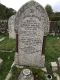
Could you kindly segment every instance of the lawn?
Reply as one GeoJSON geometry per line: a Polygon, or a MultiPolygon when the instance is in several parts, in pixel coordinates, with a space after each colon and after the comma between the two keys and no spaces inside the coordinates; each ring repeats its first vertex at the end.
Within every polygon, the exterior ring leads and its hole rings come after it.
{"type": "MultiPolygon", "coordinates": [[[[10,39],[6,36],[5,40],[1,42],[0,43],[0,50],[6,50],[9,51],[14,49],[14,51],[12,52],[2,52],[0,51],[0,58],[2,58],[4,62],[3,63],[2,69],[0,71],[0,80],[4,80],[9,71],[11,67],[11,63],[12,64],[14,59],[15,49],[16,44],[15,40],[11,39],[10,39]],[[11,58],[8,58],[9,57],[11,58]]],[[[53,61],[57,61],[57,59],[60,55],[60,39],[57,39],[57,37],[49,36],[47,36],[46,43],[45,53],[46,61],[46,65],[49,70],[50,68],[50,62],[53,61]]]]}
{"type": "Polygon", "coordinates": [[[1,69],[0,70],[0,80],[5,80],[5,78],[9,71],[14,60],[15,49],[16,44],[15,40],[7,38],[9,37],[7,36],[2,36],[4,35],[1,36],[0,34],[0,38],[5,37],[5,41],[4,39],[1,43],[0,41],[0,58],[4,59],[3,60],[3,64],[1,69]],[[12,51],[13,52],[2,52],[3,51],[12,51]],[[14,49],[14,50],[13,50],[13,49],[14,49]],[[1,50],[2,50],[2,51],[1,51],[1,50]]]}
{"type": "Polygon", "coordinates": [[[0,53],[0,58],[4,59],[3,60],[3,64],[1,69],[0,70],[0,80],[5,80],[6,77],[10,69],[14,59],[14,53],[16,52],[9,53],[3,52],[5,53],[1,52],[0,53]],[[8,59],[8,57],[9,57],[9,58],[8,59]]]}
{"type": "Polygon", "coordinates": [[[6,36],[5,38],[6,39],[1,42],[0,43],[0,50],[5,50],[9,51],[15,49],[16,45],[16,43],[14,39],[10,39],[6,36]]]}
{"type": "Polygon", "coordinates": [[[48,35],[46,42],[45,52],[46,64],[47,68],[50,69],[50,62],[53,61],[57,61],[57,58],[60,57],[60,39],[57,39],[57,37],[49,36],[48,35]]]}

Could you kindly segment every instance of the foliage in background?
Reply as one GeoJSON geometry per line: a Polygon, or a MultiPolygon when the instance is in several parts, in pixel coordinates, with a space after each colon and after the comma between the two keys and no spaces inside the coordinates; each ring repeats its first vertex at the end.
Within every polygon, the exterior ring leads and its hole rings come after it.
{"type": "Polygon", "coordinates": [[[5,19],[10,19],[8,18],[16,13],[16,11],[15,10],[11,8],[7,8],[7,7],[0,3],[0,19],[4,20],[5,19]]]}
{"type": "Polygon", "coordinates": [[[47,12],[47,13],[49,17],[52,13],[53,15],[53,10],[51,6],[50,5],[46,5],[45,8],[47,12]]]}
{"type": "Polygon", "coordinates": [[[46,10],[49,17],[49,20],[52,21],[59,21],[60,19],[60,12],[53,12],[53,9],[52,8],[49,4],[45,6],[45,10],[46,10]]]}

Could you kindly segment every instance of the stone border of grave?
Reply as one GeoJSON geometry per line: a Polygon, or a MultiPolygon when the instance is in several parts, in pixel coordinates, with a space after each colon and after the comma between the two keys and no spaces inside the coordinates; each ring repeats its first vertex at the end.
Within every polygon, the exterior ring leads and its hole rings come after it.
{"type": "Polygon", "coordinates": [[[12,74],[11,69],[5,79],[6,80],[10,80],[11,76],[12,78],[12,74]]]}
{"type": "MultiPolygon", "coordinates": [[[[5,79],[6,80],[10,80],[10,79],[12,76],[13,75],[12,72],[13,67],[19,68],[23,70],[24,69],[28,69],[32,70],[28,67],[23,68],[25,67],[23,66],[19,66],[15,64],[15,60],[11,66],[11,68],[5,79]]],[[[43,71],[41,67],[40,70],[41,70],[45,73],[46,73],[43,68],[43,71]]],[[[40,69],[38,68],[34,67],[37,69],[40,69]]],[[[33,68],[33,67],[32,66],[32,68],[33,68]]],[[[45,75],[45,74],[44,73],[44,75],[45,75]]]]}
{"type": "Polygon", "coordinates": [[[14,50],[15,49],[8,51],[4,50],[0,50],[0,52],[13,52],[14,50]]]}
{"type": "Polygon", "coordinates": [[[58,66],[60,69],[60,57],[58,57],[57,62],[51,62],[52,71],[55,72],[58,70],[58,66]]]}
{"type": "Polygon", "coordinates": [[[51,62],[52,71],[55,72],[59,69],[58,68],[57,62],[51,62]]]}
{"type": "Polygon", "coordinates": [[[56,71],[59,71],[60,65],[60,57],[58,57],[57,62],[51,62],[51,65],[54,77],[58,78],[56,79],[59,80],[60,80],[60,77],[58,72],[56,71]]]}
{"type": "Polygon", "coordinates": [[[2,37],[1,39],[0,37],[0,42],[2,42],[5,38],[6,37],[2,37]]]}
{"type": "Polygon", "coordinates": [[[56,80],[60,80],[60,76],[56,73],[53,73],[54,77],[55,77],[58,79],[56,80]]]}
{"type": "Polygon", "coordinates": [[[13,62],[11,66],[11,68],[5,79],[5,80],[9,80],[12,76],[12,68],[15,64],[15,62],[13,62]]]}

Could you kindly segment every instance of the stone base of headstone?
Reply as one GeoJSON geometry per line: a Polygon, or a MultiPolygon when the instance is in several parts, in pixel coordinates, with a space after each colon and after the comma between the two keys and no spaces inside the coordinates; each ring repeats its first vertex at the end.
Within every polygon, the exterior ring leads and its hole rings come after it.
{"type": "Polygon", "coordinates": [[[55,33],[53,32],[50,34],[53,36],[55,36],[55,33]]]}
{"type": "Polygon", "coordinates": [[[18,65],[18,56],[19,56],[17,52],[15,54],[15,59],[14,57],[15,61],[14,59],[15,65],[18,65]]]}
{"type": "Polygon", "coordinates": [[[59,56],[58,60],[59,68],[60,66],[60,58],[59,56]]]}
{"type": "Polygon", "coordinates": [[[34,78],[32,73],[33,72],[29,70],[31,69],[23,69],[20,74],[18,78],[18,80],[34,80],[34,78]]]}
{"type": "MultiPolygon", "coordinates": [[[[44,55],[41,56],[40,62],[38,63],[38,61],[35,64],[37,65],[35,67],[38,65],[39,67],[44,68],[45,65],[45,56],[44,55]],[[41,63],[39,64],[39,63],[41,63]]],[[[19,54],[17,52],[15,53],[15,65],[18,65],[18,66],[24,66],[24,65],[19,63],[20,62],[20,59],[18,58],[19,57],[19,54]]],[[[27,64],[28,64],[28,66],[34,66],[33,64],[35,63],[33,63],[32,65],[29,65],[29,61],[27,61],[28,63],[27,64]]],[[[27,65],[24,63],[27,66],[27,65]]]]}
{"type": "Polygon", "coordinates": [[[24,66],[16,65],[14,65],[18,68],[24,68],[24,66]]]}
{"type": "Polygon", "coordinates": [[[16,39],[16,34],[11,33],[13,34],[9,33],[9,38],[14,39],[16,39]]]}
{"type": "Polygon", "coordinates": [[[15,65],[15,61],[14,61],[11,66],[12,69],[15,65]]]}
{"type": "Polygon", "coordinates": [[[43,66],[40,66],[44,68],[45,64],[45,55],[40,56],[42,57],[41,61],[42,59],[41,65],[43,66]]]}
{"type": "Polygon", "coordinates": [[[58,66],[56,62],[51,62],[52,71],[54,72],[58,70],[58,66]]]}
{"type": "Polygon", "coordinates": [[[0,69],[2,65],[3,63],[3,61],[0,57],[0,69]]]}

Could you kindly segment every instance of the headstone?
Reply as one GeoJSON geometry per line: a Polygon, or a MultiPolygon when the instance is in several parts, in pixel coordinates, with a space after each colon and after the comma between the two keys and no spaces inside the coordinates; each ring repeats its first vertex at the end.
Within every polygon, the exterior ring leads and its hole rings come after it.
{"type": "Polygon", "coordinates": [[[9,38],[15,39],[16,37],[15,30],[14,29],[14,25],[15,15],[14,15],[10,17],[8,21],[8,26],[9,38]]]}
{"type": "Polygon", "coordinates": [[[58,60],[59,68],[60,66],[60,58],[59,56],[58,60]]]}
{"type": "Polygon", "coordinates": [[[56,62],[51,62],[52,71],[54,72],[58,70],[58,66],[56,62]]]}
{"type": "Polygon", "coordinates": [[[43,7],[38,3],[34,1],[31,1],[27,3],[17,12],[15,19],[15,30],[18,37],[17,40],[17,49],[18,47],[17,52],[16,56],[17,55],[16,57],[15,55],[15,60],[16,64],[21,65],[31,66],[44,67],[45,62],[45,58],[43,54],[42,56],[43,39],[45,35],[46,37],[49,31],[49,19],[47,14],[43,7]]]}
{"type": "Polygon", "coordinates": [[[31,70],[29,69],[23,69],[20,74],[18,78],[18,80],[34,80],[34,78],[31,70]]]}

